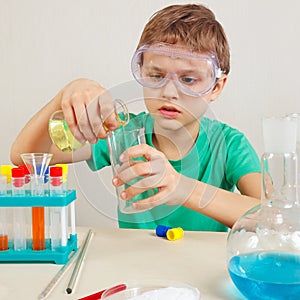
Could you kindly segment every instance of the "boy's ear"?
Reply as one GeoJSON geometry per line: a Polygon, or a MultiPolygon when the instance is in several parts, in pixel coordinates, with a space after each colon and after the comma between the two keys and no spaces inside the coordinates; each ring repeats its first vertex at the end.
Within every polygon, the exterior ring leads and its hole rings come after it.
{"type": "Polygon", "coordinates": [[[226,83],[227,79],[227,75],[225,74],[223,74],[220,79],[219,79],[214,87],[211,92],[211,102],[217,99],[217,98],[221,93],[226,83]]]}

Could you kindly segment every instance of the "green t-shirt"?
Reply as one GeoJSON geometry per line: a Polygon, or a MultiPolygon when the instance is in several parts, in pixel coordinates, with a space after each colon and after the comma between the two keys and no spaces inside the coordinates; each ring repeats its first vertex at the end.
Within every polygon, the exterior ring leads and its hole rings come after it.
{"type": "MultiPolygon", "coordinates": [[[[260,172],[260,161],[255,151],[247,139],[244,134],[233,128],[216,120],[211,120],[204,117],[201,120],[200,132],[194,146],[184,158],[175,161],[170,160],[171,165],[180,173],[184,175],[223,189],[229,191],[233,191],[239,179],[246,174],[254,172],[260,172]]],[[[200,213],[182,206],[173,206],[163,204],[145,212],[130,214],[124,214],[118,211],[118,219],[120,228],[130,228],[155,229],[157,225],[164,225],[172,227],[181,227],[185,230],[218,231],[227,231],[227,227],[215,220],[200,213]]],[[[99,140],[96,144],[92,145],[92,159],[88,161],[89,167],[93,170],[98,170],[106,166],[110,165],[110,159],[107,144],[105,140],[99,140]]],[[[136,115],[132,115],[128,126],[134,128],[141,126],[145,126],[146,138],[147,144],[153,146],[152,137],[154,121],[150,114],[143,113],[136,115]]]]}

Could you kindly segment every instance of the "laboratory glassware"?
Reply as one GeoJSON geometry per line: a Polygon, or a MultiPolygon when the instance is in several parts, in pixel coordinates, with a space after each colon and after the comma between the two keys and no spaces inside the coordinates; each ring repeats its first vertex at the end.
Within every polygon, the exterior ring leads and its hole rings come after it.
{"type": "MultiPolygon", "coordinates": [[[[75,139],[75,138],[71,132],[64,117],[63,110],[55,111],[50,118],[49,123],[48,130],[49,128],[49,134],[53,142],[61,151],[65,152],[69,152],[76,151],[87,143],[82,143],[75,139]]],[[[129,114],[126,106],[124,102],[117,98],[114,102],[114,113],[117,123],[118,127],[124,126],[128,123],[129,119],[129,114]]],[[[108,132],[108,128],[105,125],[105,117],[102,117],[102,122],[105,128],[108,132]]]]}
{"type": "Polygon", "coordinates": [[[297,173],[296,134],[297,126],[294,118],[284,117],[263,118],[263,134],[265,150],[261,158],[262,186],[261,204],[251,209],[235,223],[228,236],[227,245],[227,258],[228,270],[232,280],[238,289],[249,299],[296,299],[300,294],[300,278],[299,274],[300,264],[300,210],[298,198],[297,173]]]}
{"type": "MultiPolygon", "coordinates": [[[[31,190],[32,196],[44,196],[44,176],[49,164],[53,154],[47,153],[25,153],[21,154],[21,158],[29,171],[31,175],[31,190]]],[[[32,207],[32,250],[45,250],[45,214],[44,207],[37,206],[39,207],[32,207]]]]}

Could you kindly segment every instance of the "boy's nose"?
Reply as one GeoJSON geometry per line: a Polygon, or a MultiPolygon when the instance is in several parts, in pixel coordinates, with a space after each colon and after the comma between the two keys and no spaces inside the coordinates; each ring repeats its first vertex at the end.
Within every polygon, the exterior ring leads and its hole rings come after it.
{"type": "Polygon", "coordinates": [[[178,89],[174,80],[175,79],[169,78],[166,83],[162,88],[162,97],[165,98],[172,100],[177,100],[179,97],[178,93],[178,89]]]}

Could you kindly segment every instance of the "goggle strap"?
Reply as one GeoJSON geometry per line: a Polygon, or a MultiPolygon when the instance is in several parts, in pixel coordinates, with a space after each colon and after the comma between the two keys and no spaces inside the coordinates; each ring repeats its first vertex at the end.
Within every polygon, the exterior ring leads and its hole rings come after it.
{"type": "Polygon", "coordinates": [[[221,77],[223,73],[224,72],[220,69],[222,68],[218,68],[216,74],[216,78],[219,78],[217,79],[221,78],[221,77]]]}

